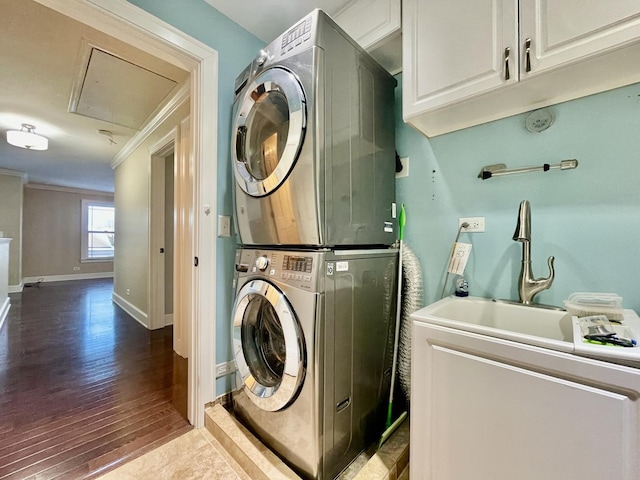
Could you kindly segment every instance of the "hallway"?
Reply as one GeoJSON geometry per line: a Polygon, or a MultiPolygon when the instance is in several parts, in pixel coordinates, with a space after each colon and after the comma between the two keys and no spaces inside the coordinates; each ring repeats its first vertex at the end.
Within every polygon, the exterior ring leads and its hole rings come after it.
{"type": "Polygon", "coordinates": [[[93,478],[190,430],[186,417],[186,395],[187,361],[173,353],[172,326],[150,332],[111,302],[113,279],[90,280],[47,283],[24,288],[23,293],[11,295],[11,309],[0,334],[0,479],[93,478]]]}

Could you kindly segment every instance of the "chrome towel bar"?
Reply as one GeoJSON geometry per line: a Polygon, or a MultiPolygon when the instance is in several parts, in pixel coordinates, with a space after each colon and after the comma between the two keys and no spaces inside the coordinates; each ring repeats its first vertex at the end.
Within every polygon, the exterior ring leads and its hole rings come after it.
{"type": "Polygon", "coordinates": [[[564,160],[557,164],[548,164],[546,163],[540,166],[523,167],[507,169],[506,164],[496,164],[484,166],[478,175],[478,178],[485,180],[497,176],[501,176],[522,173],[526,173],[542,171],[546,172],[553,169],[567,170],[577,168],[578,164],[578,160],[574,159],[570,159],[564,160]]]}

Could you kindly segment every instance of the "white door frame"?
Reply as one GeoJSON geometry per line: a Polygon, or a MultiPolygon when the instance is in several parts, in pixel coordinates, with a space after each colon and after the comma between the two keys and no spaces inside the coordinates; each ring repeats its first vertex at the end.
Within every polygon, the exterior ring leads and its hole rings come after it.
{"type": "Polygon", "coordinates": [[[216,398],[214,370],[215,360],[215,337],[216,299],[212,292],[216,292],[216,247],[214,221],[207,215],[217,211],[216,193],[217,189],[217,170],[218,52],[132,4],[122,0],[35,0],[47,7],[191,72],[191,128],[190,132],[192,168],[188,180],[191,184],[193,197],[189,203],[191,227],[186,233],[192,252],[191,259],[198,258],[198,267],[192,269],[192,290],[193,313],[190,324],[190,346],[188,406],[188,418],[196,428],[204,427],[204,405],[216,398]]]}
{"type": "Polygon", "coordinates": [[[170,154],[176,155],[175,150],[179,148],[179,131],[177,126],[149,149],[149,203],[150,207],[149,224],[149,268],[148,283],[149,329],[157,329],[165,326],[165,285],[167,281],[165,270],[166,241],[165,236],[165,209],[169,208],[174,211],[174,205],[165,205],[166,191],[166,178],[165,159],[170,154]],[[165,253],[159,253],[162,247],[165,253]]]}

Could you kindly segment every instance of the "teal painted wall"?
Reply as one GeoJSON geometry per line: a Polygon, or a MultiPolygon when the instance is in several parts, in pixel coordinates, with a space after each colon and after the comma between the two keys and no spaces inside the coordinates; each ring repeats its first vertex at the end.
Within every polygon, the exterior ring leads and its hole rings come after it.
{"type": "MultiPolygon", "coordinates": [[[[625,307],[640,311],[640,283],[637,279],[640,261],[636,246],[640,231],[640,84],[550,107],[555,116],[555,123],[549,130],[535,134],[524,128],[525,114],[429,139],[401,121],[401,75],[398,75],[396,106],[397,150],[400,155],[410,157],[410,177],[397,180],[397,200],[406,204],[408,218],[405,240],[419,256],[422,265],[427,305],[439,298],[448,258],[457,230],[457,218],[463,216],[485,216],[487,233],[462,235],[460,241],[472,242],[473,248],[466,273],[472,295],[517,299],[516,283],[520,267],[521,245],[511,240],[521,199],[529,199],[532,209],[532,244],[533,272],[537,277],[547,276],[546,258],[551,255],[556,256],[556,279],[551,289],[537,295],[536,301],[560,305],[571,292],[586,291],[615,292],[623,296],[625,307]],[[503,163],[510,167],[555,163],[568,158],[577,158],[580,163],[576,170],[548,172],[481,180],[476,177],[483,165],[503,163]]],[[[230,118],[235,77],[265,44],[201,0],[128,0],[136,5],[219,51],[218,214],[232,215],[230,156],[230,118]]],[[[229,322],[233,296],[231,287],[235,246],[234,239],[216,239],[220,258],[217,277],[217,363],[231,359],[229,322]]],[[[217,394],[231,390],[230,377],[217,381],[217,394]]]]}
{"type": "MultiPolygon", "coordinates": [[[[216,215],[233,215],[230,161],[231,113],[235,78],[252,60],[265,43],[248,32],[202,0],[128,0],[133,4],[139,7],[217,50],[219,57],[219,85],[218,98],[219,106],[218,123],[218,188],[217,193],[218,211],[216,215]]],[[[219,238],[211,240],[217,242],[218,259],[217,286],[216,296],[217,302],[216,323],[216,363],[231,360],[230,319],[234,294],[231,286],[232,282],[236,244],[234,238],[219,238]]],[[[231,376],[216,381],[216,394],[220,395],[231,390],[231,376]]]]}
{"type": "MultiPolygon", "coordinates": [[[[428,139],[401,120],[401,86],[396,91],[396,134],[397,150],[401,157],[410,157],[410,177],[397,179],[397,200],[405,203],[408,217],[405,239],[419,257],[423,268],[426,304],[439,300],[450,252],[457,232],[459,217],[482,216],[486,217],[486,233],[462,234],[459,241],[473,243],[472,253],[465,274],[470,284],[470,295],[517,300],[517,280],[520,270],[521,244],[512,241],[520,200],[528,199],[532,205],[532,268],[536,277],[547,277],[547,256],[556,256],[556,278],[551,288],[535,297],[538,302],[559,305],[572,293],[582,291],[619,293],[624,299],[624,306],[640,312],[640,256],[637,243],[640,238],[640,83],[615,90],[549,107],[555,115],[555,123],[545,132],[533,133],[526,130],[524,114],[428,139]],[[575,170],[534,173],[480,180],[477,176],[483,166],[498,163],[513,167],[540,165],[573,158],[578,159],[580,165],[575,170]]],[[[453,293],[450,285],[445,294],[453,293]]]]}

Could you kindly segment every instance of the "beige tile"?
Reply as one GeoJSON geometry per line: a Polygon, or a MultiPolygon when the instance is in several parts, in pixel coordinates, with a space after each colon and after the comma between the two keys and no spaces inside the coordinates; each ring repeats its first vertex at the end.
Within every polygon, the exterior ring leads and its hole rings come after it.
{"type": "Polygon", "coordinates": [[[225,448],[220,444],[206,428],[200,429],[200,431],[210,443],[220,454],[236,473],[241,480],[253,480],[241,467],[225,448]]]}
{"type": "Polygon", "coordinates": [[[238,476],[232,469],[218,452],[214,450],[210,444],[207,445],[178,459],[163,468],[153,472],[153,476],[148,476],[149,480],[199,480],[203,479],[220,480],[239,480],[238,476]]]}
{"type": "Polygon", "coordinates": [[[407,466],[397,479],[399,480],[409,480],[409,467],[407,464],[407,466]]]}
{"type": "Polygon", "coordinates": [[[195,479],[222,480],[246,480],[246,477],[237,474],[234,470],[207,438],[204,433],[198,430],[192,431],[118,468],[99,478],[99,480],[188,480],[195,479]]]}
{"type": "Polygon", "coordinates": [[[252,480],[277,480],[300,479],[295,473],[271,451],[259,441],[243,426],[236,420],[220,404],[207,409],[205,413],[205,425],[221,445],[225,448],[252,480]]]}
{"type": "Polygon", "coordinates": [[[354,480],[396,480],[405,467],[408,462],[409,440],[409,435],[410,429],[408,421],[405,421],[372,457],[360,471],[355,475],[354,480]]]}
{"type": "Polygon", "coordinates": [[[182,456],[207,444],[206,438],[197,430],[193,430],[153,450],[144,455],[133,460],[127,463],[115,470],[99,478],[102,480],[118,480],[125,477],[121,475],[132,475],[132,478],[137,478],[149,471],[164,467],[182,456]]]}

